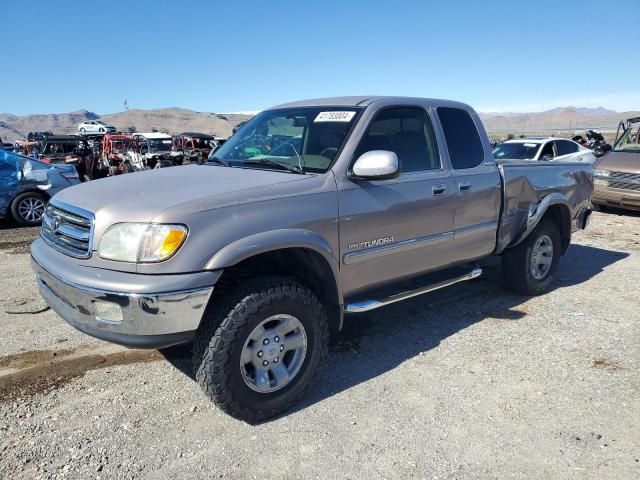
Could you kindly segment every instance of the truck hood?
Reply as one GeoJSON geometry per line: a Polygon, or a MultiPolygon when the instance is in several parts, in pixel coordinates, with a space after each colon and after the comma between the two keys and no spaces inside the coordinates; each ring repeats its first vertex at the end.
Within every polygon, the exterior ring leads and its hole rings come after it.
{"type": "Polygon", "coordinates": [[[166,210],[179,211],[183,222],[187,220],[190,214],[227,206],[251,202],[289,190],[283,184],[308,181],[316,175],[298,175],[284,172],[205,165],[187,165],[130,173],[88,182],[66,189],[54,197],[53,203],[63,203],[89,211],[95,215],[95,234],[99,235],[104,229],[114,223],[163,221],[167,218],[156,218],[166,210]]]}
{"type": "Polygon", "coordinates": [[[617,152],[611,151],[595,163],[594,168],[603,170],[616,171],[625,173],[640,174],[640,152],[617,152]]]}

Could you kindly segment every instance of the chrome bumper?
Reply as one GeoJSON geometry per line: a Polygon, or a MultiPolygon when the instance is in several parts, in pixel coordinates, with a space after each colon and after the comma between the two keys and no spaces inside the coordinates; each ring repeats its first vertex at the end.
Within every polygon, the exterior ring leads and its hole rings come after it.
{"type": "Polygon", "coordinates": [[[80,285],[60,279],[46,270],[32,258],[32,267],[35,273],[40,293],[48,305],[67,322],[84,333],[115,343],[138,348],[159,348],[190,341],[199,325],[213,290],[212,286],[176,291],[137,293],[128,293],[111,291],[80,285]],[[118,305],[121,312],[121,321],[101,319],[96,308],[97,303],[118,305]]]}

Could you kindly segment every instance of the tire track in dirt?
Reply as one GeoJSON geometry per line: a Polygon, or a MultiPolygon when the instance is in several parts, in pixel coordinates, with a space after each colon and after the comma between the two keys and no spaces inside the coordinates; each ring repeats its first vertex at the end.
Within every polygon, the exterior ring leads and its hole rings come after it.
{"type": "Polygon", "coordinates": [[[81,347],[71,349],[43,350],[28,351],[0,358],[0,401],[8,401],[22,397],[29,396],[62,386],[92,370],[128,364],[154,362],[165,358],[156,350],[133,350],[121,349],[110,345],[106,347],[97,348],[81,347]]]}

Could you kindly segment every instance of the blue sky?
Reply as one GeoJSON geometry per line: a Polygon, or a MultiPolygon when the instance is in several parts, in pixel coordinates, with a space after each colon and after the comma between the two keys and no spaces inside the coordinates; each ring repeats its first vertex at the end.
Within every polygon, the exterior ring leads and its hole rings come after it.
{"type": "Polygon", "coordinates": [[[3,0],[0,40],[4,72],[0,77],[0,112],[19,114],[67,112],[83,108],[102,114],[120,111],[126,98],[131,108],[183,107],[199,111],[231,112],[257,110],[290,100],[336,95],[379,94],[449,98],[468,102],[480,110],[531,111],[561,106],[603,106],[619,110],[640,109],[640,0],[597,1],[441,1],[276,1],[243,2],[189,1],[25,1],[3,0]]]}

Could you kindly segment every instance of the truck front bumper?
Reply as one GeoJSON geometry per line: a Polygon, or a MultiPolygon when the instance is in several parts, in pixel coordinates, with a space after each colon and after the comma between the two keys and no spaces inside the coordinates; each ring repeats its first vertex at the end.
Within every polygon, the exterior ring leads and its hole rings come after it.
{"type": "Polygon", "coordinates": [[[606,186],[596,184],[594,187],[594,191],[592,197],[592,202],[596,204],[634,210],[640,210],[640,191],[617,189],[606,186]]]}
{"type": "Polygon", "coordinates": [[[34,254],[40,250],[34,245],[32,252],[32,265],[41,295],[49,306],[68,323],[86,334],[111,342],[135,348],[162,348],[181,343],[189,342],[193,337],[205,312],[215,281],[220,276],[220,272],[201,272],[193,274],[162,276],[151,276],[82,267],[92,280],[77,284],[78,266],[68,277],[58,270],[55,275],[40,263],[34,254]],[[206,278],[207,284],[188,288],[172,289],[172,286],[193,283],[202,283],[206,278]],[[110,286],[116,283],[121,286],[117,291],[99,287],[96,283],[101,281],[110,286]],[[159,281],[164,281],[164,287],[160,287],[159,281]],[[195,278],[184,279],[187,275],[195,278]]]}

